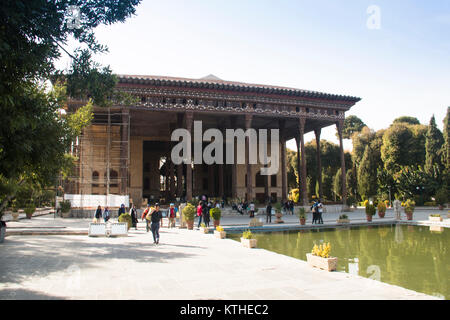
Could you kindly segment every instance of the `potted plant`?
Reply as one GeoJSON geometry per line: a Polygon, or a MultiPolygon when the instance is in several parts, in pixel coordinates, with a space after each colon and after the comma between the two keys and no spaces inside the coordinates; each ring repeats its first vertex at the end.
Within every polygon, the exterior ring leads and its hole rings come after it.
{"type": "Polygon", "coordinates": [[[63,218],[68,218],[70,215],[71,208],[71,204],[70,200],[64,200],[60,202],[60,204],[61,214],[63,218]]]}
{"type": "Polygon", "coordinates": [[[215,207],[210,210],[210,215],[214,222],[214,227],[218,227],[216,226],[220,225],[221,213],[221,209],[216,207],[215,207]]]}
{"type": "Polygon", "coordinates": [[[205,223],[201,223],[200,227],[201,225],[201,228],[200,229],[202,233],[207,234],[209,233],[209,228],[207,228],[205,223]]]}
{"type": "Polygon", "coordinates": [[[15,201],[14,199],[13,204],[11,207],[12,212],[11,214],[13,218],[13,221],[18,221],[19,219],[19,214],[18,209],[16,205],[15,201]]]}
{"type": "Polygon", "coordinates": [[[128,213],[123,213],[119,216],[118,221],[122,223],[125,222],[127,223],[127,229],[129,230],[131,228],[132,224],[132,218],[130,214],[128,213]]]}
{"type": "Polygon", "coordinates": [[[412,220],[413,218],[413,214],[415,207],[415,202],[413,200],[409,199],[404,203],[404,208],[406,216],[407,216],[407,220],[412,220]]]}
{"type": "Polygon", "coordinates": [[[345,214],[341,214],[339,217],[339,220],[338,218],[337,223],[348,223],[351,221],[347,218],[349,217],[345,214]]]}
{"type": "Polygon", "coordinates": [[[384,218],[386,211],[387,208],[385,203],[381,201],[380,201],[377,206],[378,212],[378,214],[380,218],[384,218]]]}
{"type": "Polygon", "coordinates": [[[36,209],[37,208],[33,205],[31,204],[29,205],[24,208],[24,213],[25,211],[26,217],[27,219],[31,219],[32,216],[36,209]]]}
{"type": "Polygon", "coordinates": [[[306,211],[304,207],[300,207],[298,211],[297,216],[299,217],[300,223],[301,225],[305,225],[306,221],[306,211]]]}
{"type": "Polygon", "coordinates": [[[193,230],[193,226],[196,213],[196,208],[190,203],[189,203],[183,208],[182,212],[187,225],[187,229],[189,230],[193,230]]]}
{"type": "Polygon", "coordinates": [[[311,253],[307,253],[307,263],[313,267],[319,268],[328,271],[333,271],[337,269],[337,265],[338,257],[330,257],[331,247],[331,243],[324,243],[319,246],[315,244],[311,253]]]}
{"type": "Polygon", "coordinates": [[[282,206],[280,202],[276,202],[274,205],[274,206],[276,213],[275,212],[276,219],[275,223],[282,223],[285,222],[281,219],[282,215],[281,210],[282,210],[282,206]]]}
{"type": "Polygon", "coordinates": [[[435,200],[436,204],[438,204],[440,210],[443,210],[448,200],[448,195],[447,190],[446,188],[442,188],[438,190],[435,196],[435,200]]]}
{"type": "Polygon", "coordinates": [[[429,216],[429,220],[431,221],[438,222],[442,222],[443,220],[443,219],[440,214],[432,214],[430,215],[429,216]]]}
{"type": "Polygon", "coordinates": [[[216,227],[216,230],[214,230],[214,236],[218,238],[222,239],[226,238],[226,232],[225,232],[223,227],[219,225],[219,226],[216,227]]]}
{"type": "Polygon", "coordinates": [[[368,222],[371,222],[372,220],[372,218],[375,214],[376,213],[376,209],[374,205],[373,204],[367,203],[366,207],[365,208],[366,217],[368,222]]]}
{"type": "Polygon", "coordinates": [[[257,244],[257,239],[254,238],[254,236],[250,230],[245,230],[247,231],[244,231],[242,236],[241,239],[241,243],[244,247],[251,248],[256,248],[257,244]]]}

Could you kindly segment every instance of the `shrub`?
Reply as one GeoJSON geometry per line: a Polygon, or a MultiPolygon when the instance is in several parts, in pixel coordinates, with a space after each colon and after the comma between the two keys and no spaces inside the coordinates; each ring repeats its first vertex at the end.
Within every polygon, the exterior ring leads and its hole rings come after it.
{"type": "Polygon", "coordinates": [[[430,217],[439,217],[440,219],[441,215],[439,214],[431,214],[430,217]]]}
{"type": "Polygon", "coordinates": [[[25,212],[27,216],[30,216],[35,212],[36,208],[34,205],[29,205],[24,208],[24,212],[25,212]]]}
{"type": "Polygon", "coordinates": [[[314,255],[319,256],[324,258],[328,258],[331,251],[331,244],[329,243],[325,243],[318,246],[316,245],[315,244],[311,253],[314,255]]]}
{"type": "Polygon", "coordinates": [[[206,224],[205,223],[201,223],[200,227],[201,225],[201,228],[206,228],[206,224]]]}
{"type": "Polygon", "coordinates": [[[376,210],[375,206],[371,204],[367,204],[365,209],[366,215],[371,215],[371,216],[375,215],[376,211],[376,210]]]}
{"type": "Polygon", "coordinates": [[[123,213],[119,216],[118,221],[121,222],[127,222],[127,226],[129,230],[130,229],[132,225],[132,218],[130,214],[128,213],[123,213]]]}
{"type": "Polygon", "coordinates": [[[186,221],[194,221],[196,213],[196,207],[190,203],[188,203],[183,209],[182,211],[183,215],[184,216],[186,221]]]}
{"type": "Polygon", "coordinates": [[[215,220],[220,220],[221,216],[221,210],[222,209],[218,208],[215,207],[210,210],[210,216],[215,220]]]}
{"type": "Polygon", "coordinates": [[[247,230],[243,232],[242,237],[245,239],[253,239],[254,237],[253,233],[249,230],[247,230]]]}
{"type": "Polygon", "coordinates": [[[277,212],[281,212],[282,206],[280,202],[276,202],[274,205],[274,207],[276,211],[277,212]]]}
{"type": "Polygon", "coordinates": [[[306,219],[306,211],[304,207],[300,207],[298,211],[297,215],[299,218],[300,219],[306,219]]]}
{"type": "Polygon", "coordinates": [[[406,213],[412,213],[414,211],[415,207],[415,202],[413,200],[409,199],[404,203],[404,209],[406,213]]]}
{"type": "Polygon", "coordinates": [[[377,206],[378,212],[386,212],[386,205],[385,203],[380,201],[377,206]]]}
{"type": "Polygon", "coordinates": [[[224,228],[223,227],[219,225],[219,226],[216,227],[216,231],[220,232],[224,231],[224,228]]]}
{"type": "Polygon", "coordinates": [[[339,219],[348,219],[348,216],[345,214],[341,214],[339,217],[339,219]]]}
{"type": "Polygon", "coordinates": [[[364,208],[365,207],[369,204],[369,200],[365,200],[363,203],[364,208]]]}
{"type": "Polygon", "coordinates": [[[442,188],[438,190],[435,196],[435,200],[436,204],[440,205],[442,206],[446,204],[448,200],[448,194],[446,188],[442,188]]]}
{"type": "Polygon", "coordinates": [[[60,202],[60,204],[61,212],[65,213],[69,212],[71,208],[71,204],[70,200],[64,200],[60,202]]]}

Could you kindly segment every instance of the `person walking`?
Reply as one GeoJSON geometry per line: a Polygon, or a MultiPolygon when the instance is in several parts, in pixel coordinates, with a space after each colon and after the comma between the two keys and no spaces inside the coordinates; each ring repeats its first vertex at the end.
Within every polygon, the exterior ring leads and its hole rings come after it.
{"type": "Polygon", "coordinates": [[[141,217],[141,218],[143,222],[145,218],[146,224],[146,232],[149,232],[150,228],[150,221],[151,220],[147,219],[147,216],[150,212],[150,208],[151,210],[150,204],[148,204],[146,209],[144,211],[141,217]]]}
{"type": "Polygon", "coordinates": [[[175,227],[176,210],[173,203],[171,203],[168,210],[168,220],[169,220],[168,224],[168,228],[171,228],[175,227]]]}
{"type": "Polygon", "coordinates": [[[125,207],[124,204],[121,204],[120,208],[118,210],[118,216],[119,218],[121,214],[124,214],[126,210],[125,211],[125,207]]]}
{"type": "Polygon", "coordinates": [[[268,204],[266,208],[266,223],[271,223],[272,209],[271,202],[268,202],[268,204]]]}
{"type": "Polygon", "coordinates": [[[203,203],[202,208],[202,213],[203,221],[206,227],[209,227],[210,218],[209,217],[211,207],[210,204],[203,203]]]}
{"type": "Polygon", "coordinates": [[[161,214],[159,203],[156,203],[154,209],[150,212],[151,228],[152,233],[154,241],[154,244],[159,244],[160,235],[159,234],[160,222],[162,218],[162,212],[161,214]]]}
{"type": "Polygon", "coordinates": [[[137,225],[138,221],[137,216],[137,210],[134,204],[133,203],[130,209],[130,213],[132,221],[132,227],[134,227],[136,231],[137,229],[137,225]]]}
{"type": "Polygon", "coordinates": [[[103,218],[105,223],[109,220],[110,216],[110,213],[108,207],[105,207],[105,209],[103,213],[103,218]]]}
{"type": "Polygon", "coordinates": [[[295,201],[291,200],[289,202],[289,208],[291,212],[291,215],[294,215],[294,202],[295,201]]]}
{"type": "Polygon", "coordinates": [[[317,206],[317,211],[319,224],[323,224],[323,220],[322,216],[323,210],[323,204],[322,204],[320,199],[318,199],[317,206]]]}
{"type": "Polygon", "coordinates": [[[250,204],[250,218],[253,218],[254,217],[255,209],[255,203],[254,205],[253,200],[250,204]]]}
{"type": "Polygon", "coordinates": [[[95,215],[95,219],[97,223],[100,223],[100,219],[102,218],[102,210],[100,205],[99,205],[96,210],[95,215]]]}
{"type": "Polygon", "coordinates": [[[311,209],[313,217],[312,221],[312,225],[313,224],[317,223],[318,219],[318,212],[317,208],[318,200],[315,200],[315,201],[311,207],[310,209],[311,209]]]}
{"type": "Polygon", "coordinates": [[[200,201],[197,207],[197,215],[199,218],[198,224],[198,228],[199,230],[202,221],[203,213],[203,201],[200,201]]]}

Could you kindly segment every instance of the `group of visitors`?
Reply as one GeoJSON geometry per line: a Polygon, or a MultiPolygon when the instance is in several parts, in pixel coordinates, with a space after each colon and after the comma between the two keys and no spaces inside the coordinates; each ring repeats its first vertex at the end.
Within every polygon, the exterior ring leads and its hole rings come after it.
{"type": "Polygon", "coordinates": [[[292,216],[294,213],[294,202],[293,200],[289,200],[284,203],[284,209],[286,214],[289,214],[289,212],[292,216]]]}
{"type": "Polygon", "coordinates": [[[316,199],[312,206],[311,205],[311,210],[313,215],[312,224],[323,224],[322,214],[323,212],[323,204],[322,204],[320,199],[316,199]]]}
{"type": "Polygon", "coordinates": [[[109,207],[105,207],[105,208],[103,211],[102,209],[100,205],[99,205],[96,210],[94,217],[96,222],[102,221],[100,220],[103,219],[105,223],[110,219],[110,212],[108,208],[109,207]]]}
{"type": "MultiPolygon", "coordinates": [[[[202,219],[206,227],[209,227],[210,219],[210,211],[213,207],[213,206],[212,202],[208,202],[205,200],[201,200],[198,205],[197,208],[197,216],[199,217],[198,226],[199,229],[202,222],[202,219]]],[[[220,206],[217,202],[215,206],[216,207],[220,207],[220,206]]]]}
{"type": "Polygon", "coordinates": [[[162,225],[162,220],[163,218],[159,203],[156,203],[153,208],[150,207],[150,203],[144,211],[141,218],[146,220],[146,229],[147,233],[150,229],[151,231],[153,236],[154,244],[159,244],[160,234],[159,236],[160,223],[160,221],[162,225]]]}

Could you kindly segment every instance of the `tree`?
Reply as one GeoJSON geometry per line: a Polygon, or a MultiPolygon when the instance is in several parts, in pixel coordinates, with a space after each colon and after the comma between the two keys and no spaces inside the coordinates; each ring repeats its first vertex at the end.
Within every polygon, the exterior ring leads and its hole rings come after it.
{"type": "Polygon", "coordinates": [[[3,0],[0,12],[0,91],[0,114],[2,114],[2,125],[0,129],[0,216],[23,184],[33,183],[42,187],[52,183],[60,170],[71,163],[71,159],[65,155],[74,136],[75,131],[64,117],[60,117],[58,110],[64,106],[61,92],[66,89],[57,90],[59,85],[68,88],[68,93],[93,99],[94,104],[104,105],[107,97],[112,96],[115,79],[108,67],[102,68],[90,61],[92,53],[107,53],[107,48],[96,41],[93,30],[101,24],[110,24],[123,21],[134,13],[139,0],[108,1],[104,0],[81,1],[59,0],[3,0]],[[54,63],[61,56],[60,49],[74,58],[71,73],[56,72],[54,63]],[[74,28],[67,23],[69,5],[77,5],[81,14],[78,27],[74,28]],[[86,47],[70,54],[64,47],[70,36],[86,47]],[[41,84],[45,81],[53,78],[57,88],[49,93],[41,84]]]}
{"type": "Polygon", "coordinates": [[[396,173],[400,168],[401,166],[416,165],[423,165],[425,158],[425,143],[424,134],[425,136],[424,126],[420,125],[409,125],[405,123],[397,123],[390,126],[385,132],[383,136],[383,143],[381,149],[381,159],[384,164],[384,168],[392,175],[396,173]]]}
{"type": "Polygon", "coordinates": [[[359,132],[366,126],[362,120],[356,116],[352,115],[347,117],[346,117],[344,121],[344,125],[343,129],[342,136],[345,139],[350,139],[354,132],[359,132]]]}
{"type": "Polygon", "coordinates": [[[443,134],[444,142],[441,153],[442,155],[442,162],[444,165],[447,174],[450,174],[450,107],[448,107],[447,110],[446,116],[443,121],[443,134]]]}
{"type": "Polygon", "coordinates": [[[377,170],[376,155],[373,149],[368,145],[365,150],[361,163],[358,168],[358,191],[361,196],[366,199],[377,194],[377,170]]]}
{"type": "Polygon", "coordinates": [[[396,118],[393,122],[393,124],[398,123],[405,123],[414,125],[416,124],[420,124],[420,122],[417,118],[409,116],[401,116],[403,117],[396,118]]]}
{"type": "Polygon", "coordinates": [[[435,164],[441,165],[441,155],[442,147],[444,143],[444,139],[442,134],[436,125],[434,114],[430,120],[430,121],[426,135],[425,150],[426,148],[425,169],[428,172],[430,172],[435,164]]]}

